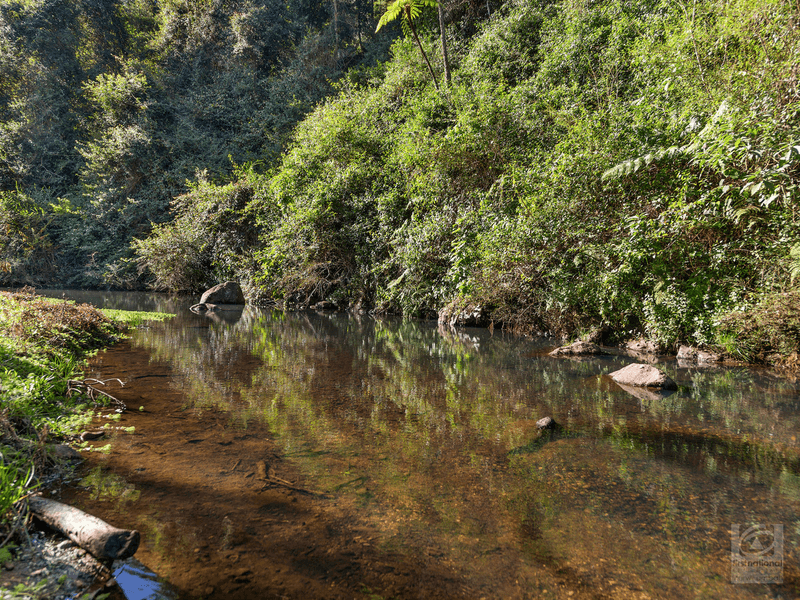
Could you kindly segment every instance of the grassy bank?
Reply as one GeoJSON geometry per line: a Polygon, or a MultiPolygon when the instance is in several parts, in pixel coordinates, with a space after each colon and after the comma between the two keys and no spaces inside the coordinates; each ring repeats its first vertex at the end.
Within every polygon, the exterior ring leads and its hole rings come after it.
{"type": "Polygon", "coordinates": [[[90,422],[95,409],[102,407],[107,398],[92,393],[86,386],[79,383],[82,362],[96,350],[112,345],[124,337],[127,328],[143,320],[167,316],[153,313],[127,313],[123,311],[108,311],[113,317],[90,305],[42,298],[29,291],[15,293],[0,292],[0,443],[0,548],[24,527],[24,515],[20,514],[17,503],[44,481],[56,474],[63,464],[55,446],[71,439],[90,422]]]}

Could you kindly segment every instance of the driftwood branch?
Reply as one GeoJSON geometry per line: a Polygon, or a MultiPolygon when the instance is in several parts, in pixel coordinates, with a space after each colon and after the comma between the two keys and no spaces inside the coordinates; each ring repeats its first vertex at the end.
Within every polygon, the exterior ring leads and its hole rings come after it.
{"type": "Polygon", "coordinates": [[[40,520],[70,539],[99,560],[120,560],[133,556],[139,546],[140,536],[139,531],[118,529],[101,520],[78,509],[53,500],[37,497],[28,500],[31,513],[40,520]]]}
{"type": "Polygon", "coordinates": [[[101,380],[93,378],[88,378],[81,380],[68,380],[68,384],[67,395],[70,396],[74,393],[79,392],[84,394],[90,398],[95,403],[100,395],[107,398],[113,403],[116,404],[119,411],[124,412],[127,408],[125,403],[105,391],[98,389],[97,385],[105,385],[110,381],[115,381],[119,383],[120,387],[124,387],[124,383],[120,379],[116,378],[107,380],[101,380]]]}

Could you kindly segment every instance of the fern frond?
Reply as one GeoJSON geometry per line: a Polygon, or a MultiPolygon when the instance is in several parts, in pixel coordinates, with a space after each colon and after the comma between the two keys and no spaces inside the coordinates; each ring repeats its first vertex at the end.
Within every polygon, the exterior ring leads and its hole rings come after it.
{"type": "Polygon", "coordinates": [[[673,160],[680,157],[690,156],[697,148],[696,144],[682,146],[674,146],[660,149],[642,156],[626,160],[609,169],[603,173],[601,178],[603,181],[617,179],[624,177],[637,172],[643,167],[649,166],[654,163],[667,159],[673,160]]]}
{"type": "Polygon", "coordinates": [[[409,14],[412,21],[418,19],[421,14],[424,7],[437,7],[437,0],[395,0],[387,5],[385,13],[381,16],[376,29],[376,33],[385,25],[402,15],[403,32],[406,36],[410,36],[411,32],[408,22],[409,14]]]}
{"type": "Polygon", "coordinates": [[[376,28],[376,33],[385,25],[390,22],[395,20],[402,12],[407,0],[395,0],[387,6],[386,11],[381,17],[376,28]]]}

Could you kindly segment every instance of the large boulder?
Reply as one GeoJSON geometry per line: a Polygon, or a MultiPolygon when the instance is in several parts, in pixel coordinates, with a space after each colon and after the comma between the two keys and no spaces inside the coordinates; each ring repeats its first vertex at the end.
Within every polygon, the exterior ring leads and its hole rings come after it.
{"type": "Polygon", "coordinates": [[[610,376],[617,384],[624,385],[642,387],[650,387],[668,390],[677,390],[677,384],[662,371],[650,365],[634,363],[627,366],[610,374],[610,376]]]}
{"type": "Polygon", "coordinates": [[[550,352],[550,356],[558,357],[563,356],[583,356],[602,355],[607,354],[598,345],[591,342],[581,341],[577,341],[572,344],[558,348],[550,352]]]}
{"type": "Polygon", "coordinates": [[[211,288],[204,292],[200,300],[200,304],[245,304],[245,299],[242,290],[238,283],[232,281],[228,281],[211,288]]]}

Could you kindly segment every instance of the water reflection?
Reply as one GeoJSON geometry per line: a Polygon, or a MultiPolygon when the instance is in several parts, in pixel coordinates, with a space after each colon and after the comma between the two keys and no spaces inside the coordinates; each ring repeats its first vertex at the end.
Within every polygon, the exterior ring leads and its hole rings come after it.
{"type": "Polygon", "coordinates": [[[114,577],[126,600],[175,600],[179,596],[170,586],[149,569],[134,558],[130,558],[117,565],[113,572],[114,577]]]}
{"type": "Polygon", "coordinates": [[[171,384],[183,392],[187,406],[225,412],[237,428],[265,424],[312,488],[327,494],[381,531],[380,544],[387,550],[438,557],[468,574],[470,582],[489,597],[538,597],[542,568],[573,590],[614,597],[696,597],[745,598],[797,592],[796,545],[800,522],[800,402],[795,382],[747,369],[680,367],[675,361],[659,364],[680,386],[670,396],[623,389],[605,375],[632,360],[614,355],[582,361],[547,357],[543,343],[481,330],[446,331],[429,324],[333,314],[287,313],[248,307],[234,319],[210,319],[170,305],[182,317],[136,333],[133,343],[173,369],[171,384]],[[731,524],[781,523],[787,532],[783,587],[730,584],[731,524]],[[563,427],[559,435],[541,436],[535,421],[549,415],[563,427]]]}

